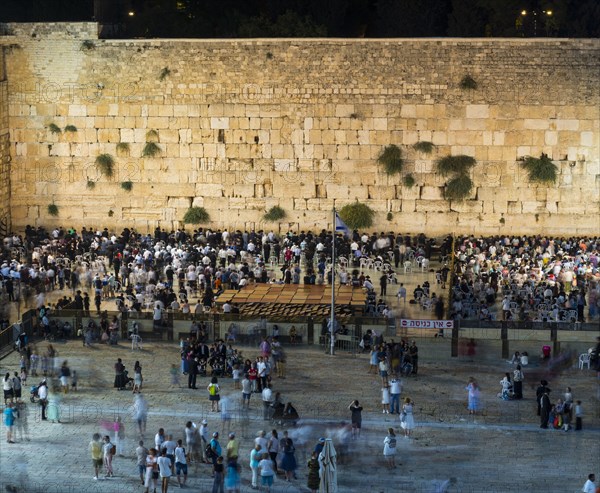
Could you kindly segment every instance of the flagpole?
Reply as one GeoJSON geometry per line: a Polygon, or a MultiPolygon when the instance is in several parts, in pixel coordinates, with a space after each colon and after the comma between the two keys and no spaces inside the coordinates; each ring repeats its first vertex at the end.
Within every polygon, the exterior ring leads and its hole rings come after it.
{"type": "Polygon", "coordinates": [[[331,282],[331,297],[330,320],[330,354],[334,356],[335,348],[335,267],[336,263],[335,252],[335,242],[337,225],[336,218],[336,214],[335,207],[333,207],[333,217],[332,215],[333,223],[332,222],[333,230],[332,253],[331,282]]]}

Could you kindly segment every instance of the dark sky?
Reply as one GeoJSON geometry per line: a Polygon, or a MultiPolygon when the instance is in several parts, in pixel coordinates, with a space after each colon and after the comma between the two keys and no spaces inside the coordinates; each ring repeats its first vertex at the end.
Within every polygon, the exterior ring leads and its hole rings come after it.
{"type": "Polygon", "coordinates": [[[595,0],[290,0],[1,0],[0,21],[70,21],[97,20],[105,24],[117,24],[116,37],[313,37],[318,36],[341,37],[522,37],[544,36],[567,37],[600,37],[600,1],[595,0]]]}

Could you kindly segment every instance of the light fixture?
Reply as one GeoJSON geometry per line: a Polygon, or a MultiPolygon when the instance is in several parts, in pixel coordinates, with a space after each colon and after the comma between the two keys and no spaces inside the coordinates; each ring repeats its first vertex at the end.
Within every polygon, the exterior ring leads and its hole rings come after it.
{"type": "Polygon", "coordinates": [[[545,11],[545,12],[547,16],[551,16],[553,15],[553,11],[551,10],[547,10],[549,11],[545,11]]]}
{"type": "Polygon", "coordinates": [[[526,14],[527,16],[527,12],[526,10],[522,10],[521,13],[521,15],[525,16],[526,14]]]}
{"type": "Polygon", "coordinates": [[[128,14],[128,16],[133,17],[135,14],[135,12],[133,11],[129,11],[128,14]]]}

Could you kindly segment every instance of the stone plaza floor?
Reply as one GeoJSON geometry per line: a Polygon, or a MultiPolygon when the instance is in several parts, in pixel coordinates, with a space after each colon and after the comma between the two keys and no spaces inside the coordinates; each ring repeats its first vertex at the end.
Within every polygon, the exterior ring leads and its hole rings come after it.
{"type": "MultiPolygon", "coordinates": [[[[285,379],[273,378],[273,390],[282,393],[284,402],[293,401],[302,420],[289,431],[295,442],[298,479],[288,483],[279,475],[273,492],[306,492],[307,459],[320,436],[337,437],[341,422],[350,423],[349,403],[357,398],[364,407],[362,437],[349,441],[348,452],[338,466],[339,492],[436,492],[442,481],[455,478],[448,492],[579,492],[589,472],[600,473],[600,427],[599,382],[593,370],[568,369],[550,383],[552,402],[562,395],[566,386],[572,386],[575,400],[582,399],[585,413],[583,431],[541,430],[535,410],[535,390],[530,387],[525,368],[524,401],[503,401],[497,398],[501,376],[512,367],[505,361],[482,355],[473,361],[450,357],[450,339],[420,339],[419,376],[404,379],[403,395],[414,399],[416,428],[412,439],[403,439],[397,415],[382,414],[380,377],[368,373],[369,355],[340,353],[329,357],[317,346],[286,347],[288,358],[285,379]],[[484,409],[480,415],[467,415],[465,385],[470,375],[481,383],[484,409]],[[398,437],[397,469],[390,472],[384,465],[383,440],[389,426],[396,428],[398,437]]],[[[131,414],[133,394],[113,389],[114,364],[119,356],[130,371],[137,359],[143,367],[145,397],[150,405],[145,444],[151,446],[159,426],[181,439],[186,421],[208,420],[210,432],[223,430],[219,413],[210,412],[206,378],[199,379],[198,390],[187,389],[187,377],[181,376],[180,385],[172,385],[169,368],[180,363],[177,345],[165,343],[150,343],[134,353],[128,345],[82,347],[80,340],[55,344],[61,362],[64,358],[80,376],[79,390],[62,397],[60,407],[61,423],[41,421],[40,406],[28,402],[27,433],[14,444],[7,444],[3,434],[0,444],[0,491],[60,493],[144,491],[137,474],[134,450],[139,438],[131,414]],[[88,444],[94,432],[103,433],[102,422],[111,421],[121,415],[126,427],[126,457],[114,457],[115,478],[94,480],[88,444]]],[[[250,414],[239,412],[240,391],[234,390],[231,379],[220,379],[222,396],[231,400],[234,410],[230,426],[240,439],[241,491],[250,492],[249,454],[257,431],[284,428],[263,420],[259,393],[252,396],[250,414]]],[[[211,467],[203,464],[191,468],[187,491],[212,492],[211,467]]],[[[19,368],[16,352],[0,361],[1,373],[19,368]]],[[[245,357],[257,356],[257,348],[240,347],[245,357]]],[[[23,392],[28,397],[29,385],[40,380],[31,376],[23,392]]],[[[169,490],[177,489],[176,480],[172,479],[169,490]]],[[[45,350],[47,343],[41,341],[37,349],[45,350]]]]}

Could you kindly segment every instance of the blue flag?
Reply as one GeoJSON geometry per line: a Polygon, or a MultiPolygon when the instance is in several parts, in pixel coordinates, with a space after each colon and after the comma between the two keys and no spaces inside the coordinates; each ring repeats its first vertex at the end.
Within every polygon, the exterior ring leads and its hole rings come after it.
{"type": "Polygon", "coordinates": [[[349,228],[342,220],[339,216],[337,212],[335,214],[335,232],[338,233],[342,233],[345,237],[349,237],[351,232],[349,228]]]}

